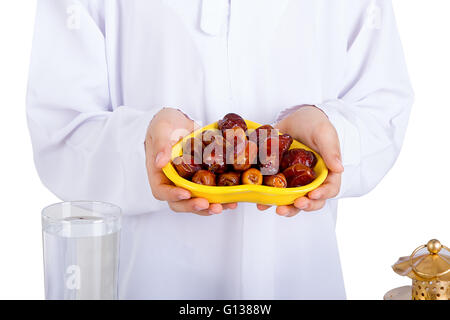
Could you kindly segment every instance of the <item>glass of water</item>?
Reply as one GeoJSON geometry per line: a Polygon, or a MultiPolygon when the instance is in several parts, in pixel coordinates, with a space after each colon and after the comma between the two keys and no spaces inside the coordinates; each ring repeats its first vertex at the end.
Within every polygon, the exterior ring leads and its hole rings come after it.
{"type": "Polygon", "coordinates": [[[121,209],[115,205],[99,202],[79,201],[77,202],[65,202],[51,205],[45,208],[42,213],[45,284],[45,294],[47,300],[106,300],[117,299],[118,288],[119,247],[121,223],[121,209]]]}

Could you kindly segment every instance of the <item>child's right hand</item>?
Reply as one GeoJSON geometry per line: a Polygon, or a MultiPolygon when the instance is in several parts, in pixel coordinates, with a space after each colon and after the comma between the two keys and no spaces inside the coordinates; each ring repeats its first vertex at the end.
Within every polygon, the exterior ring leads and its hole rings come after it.
{"type": "Polygon", "coordinates": [[[189,212],[204,216],[221,213],[225,209],[236,209],[237,203],[227,204],[210,204],[205,198],[192,198],[191,193],[187,190],[174,186],[168,178],[167,178],[161,169],[170,161],[171,155],[171,147],[183,137],[191,133],[196,127],[195,122],[187,118],[181,111],[171,108],[165,108],[155,115],[148,128],[145,144],[147,173],[153,196],[160,201],[167,201],[171,209],[176,212],[189,212]]]}

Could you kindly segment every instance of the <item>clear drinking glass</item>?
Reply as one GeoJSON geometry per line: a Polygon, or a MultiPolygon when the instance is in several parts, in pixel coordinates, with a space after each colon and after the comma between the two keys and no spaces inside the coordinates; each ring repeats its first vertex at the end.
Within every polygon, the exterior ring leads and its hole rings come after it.
{"type": "Polygon", "coordinates": [[[42,213],[45,284],[45,294],[47,300],[84,300],[117,299],[118,287],[119,246],[121,223],[121,209],[115,205],[99,202],[80,201],[76,202],[65,202],[47,206],[42,213]]]}

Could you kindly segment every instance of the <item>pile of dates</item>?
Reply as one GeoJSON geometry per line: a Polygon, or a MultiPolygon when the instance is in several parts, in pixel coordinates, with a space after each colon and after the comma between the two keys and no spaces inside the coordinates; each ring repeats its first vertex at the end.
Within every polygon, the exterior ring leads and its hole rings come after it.
{"type": "Polygon", "coordinates": [[[269,125],[265,125],[249,132],[243,118],[231,112],[218,122],[218,129],[203,131],[201,135],[186,140],[183,146],[183,155],[172,160],[173,164],[179,175],[184,178],[198,184],[210,186],[233,186],[242,184],[265,185],[278,188],[297,187],[306,185],[312,182],[316,177],[314,170],[317,160],[315,154],[304,149],[296,148],[290,149],[293,139],[289,134],[280,135],[276,129],[269,125]]]}

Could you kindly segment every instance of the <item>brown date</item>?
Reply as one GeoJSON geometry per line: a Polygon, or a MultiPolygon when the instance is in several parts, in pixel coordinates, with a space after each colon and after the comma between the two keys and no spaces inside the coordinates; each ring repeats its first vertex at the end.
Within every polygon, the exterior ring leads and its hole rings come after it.
{"type": "Polygon", "coordinates": [[[219,131],[220,129],[225,137],[225,131],[229,129],[234,129],[232,128],[238,127],[242,128],[246,133],[247,129],[247,126],[245,120],[240,116],[234,113],[228,113],[230,114],[225,115],[223,119],[218,121],[218,125],[219,131]]]}
{"type": "Polygon", "coordinates": [[[232,162],[234,170],[237,171],[244,171],[249,169],[252,165],[257,163],[257,157],[258,149],[256,143],[255,143],[251,141],[246,141],[246,143],[245,150],[239,153],[234,153],[233,162],[232,162]]]}
{"type": "Polygon", "coordinates": [[[206,168],[210,171],[214,173],[220,174],[225,172],[227,168],[226,160],[225,158],[226,154],[227,144],[225,140],[222,136],[216,136],[213,142],[208,145],[204,150],[203,155],[203,163],[206,168]]]}
{"type": "Polygon", "coordinates": [[[183,157],[179,157],[175,158],[172,162],[175,168],[178,173],[182,178],[189,179],[197,172],[202,169],[202,165],[200,164],[195,164],[194,162],[194,158],[189,156],[185,156],[183,157]],[[188,161],[185,160],[188,159],[188,161]]]}
{"type": "Polygon", "coordinates": [[[227,155],[228,159],[230,159],[229,156],[242,153],[245,149],[247,145],[248,140],[247,139],[246,133],[243,129],[239,127],[234,127],[236,128],[226,130],[224,136],[227,144],[227,150],[228,154],[227,155]]]}
{"type": "Polygon", "coordinates": [[[249,139],[255,142],[258,146],[269,137],[276,136],[278,135],[278,130],[273,128],[271,125],[263,125],[254,130],[249,136],[249,139]]]}
{"type": "Polygon", "coordinates": [[[279,136],[279,150],[280,160],[286,151],[288,151],[293,142],[293,138],[288,134],[284,134],[279,136]]]}
{"type": "Polygon", "coordinates": [[[283,155],[281,163],[281,169],[282,171],[295,164],[300,163],[310,168],[314,168],[317,162],[317,159],[314,153],[305,149],[295,148],[296,149],[291,149],[289,150],[283,155]]]}
{"type": "Polygon", "coordinates": [[[286,178],[283,173],[279,173],[274,175],[268,176],[264,176],[263,183],[264,181],[264,185],[277,188],[286,188],[287,186],[287,182],[286,178]]]}
{"type": "Polygon", "coordinates": [[[293,138],[289,135],[288,134],[284,134],[282,135],[269,137],[263,142],[261,147],[263,155],[265,155],[269,157],[272,155],[276,155],[280,158],[282,157],[284,153],[288,150],[293,142],[293,138]],[[278,150],[272,150],[273,147],[277,147],[278,145],[278,150]]]}
{"type": "Polygon", "coordinates": [[[277,155],[269,155],[271,156],[266,156],[262,159],[260,159],[260,162],[259,167],[261,171],[264,175],[274,175],[279,172],[279,159],[277,155]]]}
{"type": "Polygon", "coordinates": [[[184,142],[183,147],[183,155],[186,156],[195,156],[195,159],[197,163],[201,162],[201,155],[203,151],[204,146],[202,141],[200,139],[193,137],[191,137],[184,142]]]}
{"type": "Polygon", "coordinates": [[[208,170],[209,171],[216,174],[220,174],[226,172],[227,170],[227,165],[223,163],[220,163],[216,162],[214,163],[205,165],[205,166],[208,170]]]}
{"type": "Polygon", "coordinates": [[[261,173],[258,169],[254,168],[251,168],[242,173],[242,183],[245,184],[257,185],[261,185],[263,181],[263,177],[261,173]]]}
{"type": "Polygon", "coordinates": [[[196,172],[192,179],[192,182],[202,185],[211,186],[216,186],[216,176],[212,172],[205,170],[200,170],[196,172]]]}
{"type": "Polygon", "coordinates": [[[300,163],[299,163],[285,169],[283,172],[287,180],[289,188],[293,187],[297,187],[304,186],[312,182],[316,177],[314,170],[300,163]]]}
{"type": "Polygon", "coordinates": [[[217,180],[217,185],[220,186],[232,186],[239,185],[240,183],[240,178],[241,174],[238,172],[227,172],[229,173],[224,173],[219,176],[217,180]]]}
{"type": "Polygon", "coordinates": [[[289,134],[284,134],[282,135],[269,137],[262,145],[259,155],[260,156],[259,161],[260,168],[264,175],[273,175],[279,172],[280,164],[280,160],[282,156],[290,147],[294,139],[289,134]],[[271,149],[275,148],[275,150],[271,149]]]}
{"type": "Polygon", "coordinates": [[[220,136],[218,137],[222,138],[222,133],[220,130],[214,129],[210,129],[212,130],[206,130],[202,132],[202,140],[203,144],[205,147],[207,146],[215,140],[216,136],[220,136]]]}

